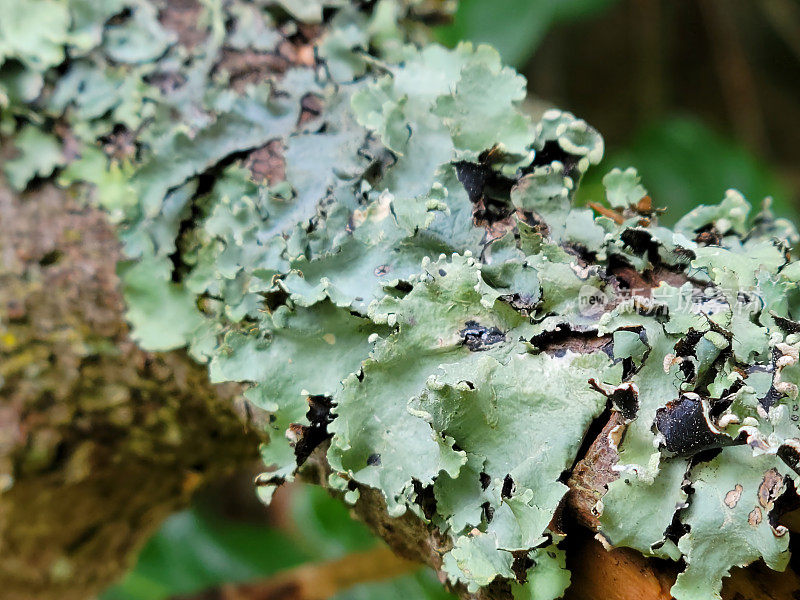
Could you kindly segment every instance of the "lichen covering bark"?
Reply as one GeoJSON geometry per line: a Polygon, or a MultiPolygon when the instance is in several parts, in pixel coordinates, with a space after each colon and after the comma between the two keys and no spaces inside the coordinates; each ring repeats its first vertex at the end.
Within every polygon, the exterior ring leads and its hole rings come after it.
{"type": "MultiPolygon", "coordinates": [[[[134,336],[145,349],[164,350],[186,346],[216,382],[244,382],[251,402],[272,414],[263,460],[276,468],[258,480],[263,497],[294,475],[316,445],[329,438],[330,484],[353,503],[364,487],[381,492],[390,516],[412,511],[450,540],[442,564],[451,581],[474,591],[499,579],[511,580],[514,598],[552,599],[560,596],[570,581],[552,522],[587,431],[604,410],[619,412],[619,425],[608,434],[618,477],[595,507],[604,541],[687,564],[671,593],[679,600],[716,598],[728,569],[761,558],[778,570],[787,564],[788,533],[770,518],[777,498],[792,491],[800,449],[798,403],[800,324],[794,321],[800,268],[788,252],[798,236],[790,223],[771,217],[767,203],[757,216],[737,191],[686,215],[673,230],[659,226],[657,210],[634,170],[613,170],[604,178],[605,194],[586,209],[572,203],[582,176],[603,154],[602,137],[583,120],[554,109],[534,120],[522,110],[526,84],[489,46],[409,44],[414,22],[430,8],[421,2],[233,2],[198,6],[208,27],[201,44],[179,44],[149,1],[118,0],[112,7],[79,12],[80,1],[42,1],[54,22],[43,41],[31,26],[3,33],[0,96],[6,103],[3,131],[19,152],[6,166],[12,184],[23,187],[33,178],[55,175],[62,185],[92,184],[92,197],[116,222],[126,257],[120,266],[134,336]],[[250,82],[233,58],[256,45],[246,64],[273,64],[272,71],[250,82]],[[307,66],[274,69],[280,55],[308,52],[307,66]]],[[[29,8],[12,4],[4,10],[22,20],[29,8]]]]}

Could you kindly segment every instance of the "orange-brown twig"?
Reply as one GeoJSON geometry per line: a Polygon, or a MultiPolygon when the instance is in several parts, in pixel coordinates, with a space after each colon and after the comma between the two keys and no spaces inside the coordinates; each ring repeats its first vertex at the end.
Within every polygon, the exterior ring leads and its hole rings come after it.
{"type": "Polygon", "coordinates": [[[316,563],[308,563],[278,574],[266,580],[240,584],[227,584],[211,590],[206,590],[184,600],[325,600],[344,590],[357,584],[388,579],[417,570],[422,565],[399,557],[386,546],[382,545],[368,551],[350,554],[338,559],[316,563]]]}

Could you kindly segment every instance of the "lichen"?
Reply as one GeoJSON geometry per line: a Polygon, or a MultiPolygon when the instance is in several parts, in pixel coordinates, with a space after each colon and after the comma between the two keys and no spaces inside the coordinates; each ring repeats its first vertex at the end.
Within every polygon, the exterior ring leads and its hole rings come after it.
{"type": "Polygon", "coordinates": [[[490,47],[414,45],[404,36],[424,4],[386,0],[359,11],[341,2],[207,3],[203,44],[185,44],[164,26],[149,2],[119,0],[111,11],[78,12],[81,2],[52,0],[54,25],[43,42],[28,24],[3,33],[0,93],[9,115],[2,128],[20,152],[6,167],[19,188],[59,167],[61,185],[91,184],[89,195],[117,225],[127,259],[120,265],[134,337],[146,348],[162,350],[184,346],[209,367],[213,380],[246,382],[250,401],[273,414],[264,460],[276,469],[259,481],[266,500],[276,485],[293,478],[314,444],[329,438],[330,485],[354,502],[362,488],[380,491],[392,516],[411,511],[451,540],[443,567],[451,581],[475,590],[497,579],[515,580],[514,598],[559,598],[568,583],[558,532],[550,528],[587,431],[605,409],[620,414],[613,440],[618,477],[595,507],[604,542],[687,563],[672,592],[678,600],[716,598],[728,569],[762,558],[773,568],[785,566],[788,535],[770,519],[775,501],[798,476],[800,453],[797,406],[800,340],[796,301],[800,270],[788,251],[798,238],[793,226],[764,209],[757,216],[738,192],[688,213],[672,231],[658,225],[658,212],[634,170],[612,170],[603,180],[607,194],[586,208],[571,203],[584,173],[602,158],[603,142],[596,130],[568,113],[551,109],[536,123],[523,110],[525,83],[490,47]],[[217,53],[248,44],[278,66],[240,87],[217,53]],[[315,36],[292,19],[322,23],[315,62],[280,63],[281,51],[301,55],[315,36]],[[277,163],[264,178],[245,169],[253,153],[266,148],[277,163]],[[45,93],[19,93],[20,67],[45,93]],[[64,153],[52,152],[52,130],[58,123],[64,153]],[[775,483],[764,495],[762,481],[770,472],[775,483]]]}

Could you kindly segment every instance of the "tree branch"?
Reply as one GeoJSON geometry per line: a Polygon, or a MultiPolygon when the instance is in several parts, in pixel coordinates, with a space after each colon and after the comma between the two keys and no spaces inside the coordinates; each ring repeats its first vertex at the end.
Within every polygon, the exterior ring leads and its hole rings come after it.
{"type": "Polygon", "coordinates": [[[420,563],[403,559],[385,545],[370,550],[346,555],[338,559],[316,563],[309,563],[276,575],[266,580],[235,585],[231,584],[203,591],[199,594],[181,598],[185,600],[325,600],[358,584],[390,579],[420,569],[420,563]]]}
{"type": "Polygon", "coordinates": [[[18,196],[0,187],[0,394],[0,475],[4,488],[0,496],[0,589],[8,600],[82,599],[92,596],[124,573],[145,541],[167,515],[185,505],[198,486],[256,458],[261,426],[246,428],[236,409],[236,386],[211,386],[204,369],[179,352],[164,354],[144,353],[128,337],[115,268],[120,253],[116,236],[103,213],[79,202],[48,184],[37,191],[18,196]]]}

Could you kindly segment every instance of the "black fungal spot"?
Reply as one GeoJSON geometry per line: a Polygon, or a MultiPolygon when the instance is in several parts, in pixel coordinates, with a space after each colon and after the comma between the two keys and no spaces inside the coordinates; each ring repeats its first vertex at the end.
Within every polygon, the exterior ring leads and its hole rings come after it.
{"type": "Polygon", "coordinates": [[[676,356],[684,357],[691,356],[696,356],[696,346],[703,337],[704,333],[696,330],[694,328],[690,328],[688,332],[676,343],[674,347],[676,356]]]}
{"type": "Polygon", "coordinates": [[[46,253],[39,261],[39,265],[42,267],[46,267],[51,266],[55,264],[60,261],[64,254],[59,250],[56,249],[46,253]]]}
{"type": "Polygon", "coordinates": [[[513,212],[513,208],[508,201],[510,191],[516,180],[502,176],[490,167],[491,156],[489,152],[479,157],[480,163],[473,163],[464,161],[453,163],[455,168],[457,177],[467,193],[468,197],[473,205],[473,218],[476,224],[480,223],[482,226],[500,221],[506,218],[513,212]]]}
{"type": "Polygon", "coordinates": [[[638,397],[635,391],[632,387],[622,387],[614,390],[608,397],[611,402],[613,407],[627,420],[633,420],[637,415],[639,408],[639,404],[638,397]]]}
{"type": "Polygon", "coordinates": [[[409,293],[414,287],[408,282],[400,280],[392,287],[402,293],[409,293]]]}
{"type": "Polygon", "coordinates": [[[669,452],[681,456],[690,456],[704,450],[723,447],[730,444],[730,438],[711,430],[704,415],[701,400],[688,396],[684,396],[657,411],[655,419],[656,428],[664,436],[664,445],[669,452]]]}
{"type": "Polygon", "coordinates": [[[443,277],[447,275],[446,271],[443,269],[439,269],[438,274],[443,277]]]}
{"type": "Polygon", "coordinates": [[[370,455],[367,459],[367,465],[372,466],[380,466],[381,464],[381,455],[376,453],[370,455]]]}
{"type": "MultiPolygon", "coordinates": [[[[535,561],[531,559],[527,550],[512,551],[513,560],[511,568],[518,583],[523,584],[527,583],[527,572],[535,565],[535,561]]],[[[551,556],[551,558],[555,558],[555,556],[551,556]]]]}
{"type": "Polygon", "coordinates": [[[505,334],[495,327],[486,327],[479,324],[475,321],[470,320],[465,323],[465,328],[458,333],[469,350],[474,352],[486,350],[486,347],[506,340],[505,334]]]}
{"type": "Polygon", "coordinates": [[[490,484],[491,482],[491,478],[487,473],[483,472],[481,472],[479,476],[479,478],[482,490],[486,490],[490,484]]]}
{"type": "MultiPolygon", "coordinates": [[[[690,469],[699,464],[710,462],[716,458],[722,451],[722,447],[718,447],[699,451],[691,456],[690,469]]],[[[691,484],[684,484],[683,489],[689,494],[694,493],[694,490],[691,486],[691,484]]]]}
{"type": "Polygon", "coordinates": [[[636,368],[632,358],[631,357],[627,357],[622,359],[622,364],[623,368],[622,379],[625,380],[629,379],[635,372],[636,368]]]}
{"type": "Polygon", "coordinates": [[[514,482],[510,474],[506,474],[501,491],[501,498],[509,498],[512,496],[514,488],[514,482]]]}
{"type": "Polygon", "coordinates": [[[289,294],[283,290],[279,290],[271,292],[266,292],[261,294],[265,308],[267,308],[270,312],[275,310],[280,306],[286,304],[289,296],[289,294]]]}
{"type": "Polygon", "coordinates": [[[464,187],[471,202],[475,203],[479,201],[483,195],[483,191],[487,181],[491,173],[491,169],[485,165],[462,161],[455,164],[456,174],[459,181],[464,187]]]}
{"type": "Polygon", "coordinates": [[[780,525],[783,516],[800,508],[800,501],[795,484],[791,477],[786,477],[784,481],[785,488],[780,496],[774,501],[773,510],[769,511],[768,516],[770,524],[774,527],[780,525]]]}
{"type": "Polygon", "coordinates": [[[483,513],[483,515],[487,523],[491,523],[495,510],[488,501],[482,504],[481,506],[483,513]]]}
{"type": "Polygon", "coordinates": [[[505,295],[500,297],[500,300],[507,303],[516,310],[529,312],[533,310],[539,302],[538,298],[532,294],[522,293],[513,293],[515,294],[505,295]]]}
{"type": "Polygon", "coordinates": [[[620,234],[621,241],[633,251],[637,255],[642,255],[655,247],[657,251],[658,244],[653,242],[651,234],[647,231],[642,229],[628,228],[620,234]]]}
{"type": "MultiPolygon", "coordinates": [[[[676,510],[670,523],[664,533],[665,540],[673,541],[676,545],[680,538],[688,532],[688,526],[684,525],[680,518],[680,510],[676,510]]],[[[663,543],[657,546],[662,547],[663,543]]]]}
{"type": "Polygon", "coordinates": [[[800,333],[800,323],[787,318],[781,317],[772,311],[768,312],[772,317],[777,325],[785,332],[789,334],[794,333],[800,333]]]}
{"type": "Polygon", "coordinates": [[[690,360],[684,360],[679,366],[680,371],[682,372],[686,381],[691,381],[694,379],[696,372],[696,368],[694,362],[690,360]]]}
{"type": "Polygon", "coordinates": [[[427,519],[431,519],[436,515],[437,509],[437,503],[433,489],[433,485],[423,486],[418,480],[414,479],[412,483],[415,493],[415,501],[417,505],[419,505],[423,513],[427,519]]]}
{"type": "Polygon", "coordinates": [[[726,400],[717,401],[712,404],[711,415],[716,418],[720,416],[724,410],[728,408],[733,401],[732,396],[745,386],[744,379],[738,379],[721,394],[721,398],[726,400]]]}
{"type": "Polygon", "coordinates": [[[778,450],[777,455],[792,469],[796,471],[800,468],[800,454],[793,448],[784,444],[778,450]]]}
{"type": "Polygon", "coordinates": [[[276,476],[270,473],[262,473],[255,477],[254,484],[256,487],[277,486],[281,485],[285,482],[285,478],[280,476],[276,476]]]}
{"type": "Polygon", "coordinates": [[[295,455],[298,466],[302,465],[308,458],[315,448],[332,436],[327,430],[327,426],[334,420],[331,411],[333,404],[331,399],[325,396],[310,396],[308,400],[309,406],[306,416],[311,425],[305,426],[292,426],[298,434],[298,438],[294,446],[295,455]]]}
{"type": "Polygon", "coordinates": [[[761,406],[768,410],[780,399],[784,396],[772,385],[765,395],[765,396],[759,399],[761,406]]]}
{"type": "Polygon", "coordinates": [[[561,147],[557,140],[547,140],[542,149],[536,151],[534,159],[529,167],[525,168],[523,173],[528,173],[533,171],[535,167],[549,165],[556,160],[564,165],[564,175],[575,178],[577,174],[577,167],[580,157],[569,153],[561,147]]]}
{"type": "Polygon", "coordinates": [[[772,384],[764,397],[759,398],[759,402],[764,409],[768,410],[779,400],[783,397],[783,394],[778,391],[774,386],[775,374],[775,363],[782,357],[782,352],[777,348],[773,348],[771,354],[771,361],[769,366],[764,369],[759,369],[763,371],[773,372],[773,386],[772,384]]]}

